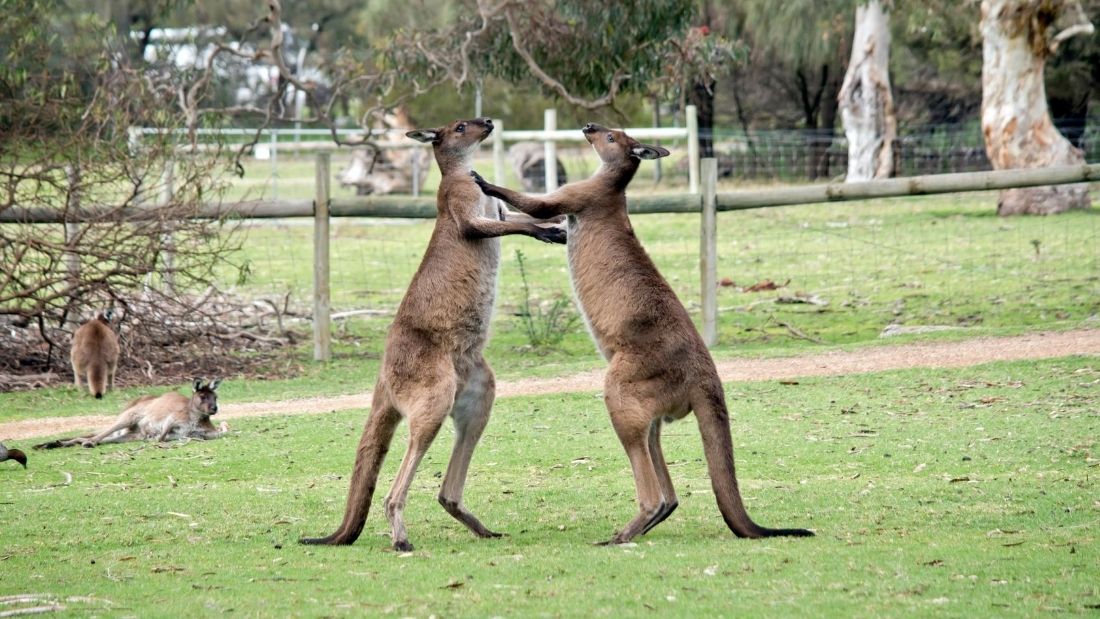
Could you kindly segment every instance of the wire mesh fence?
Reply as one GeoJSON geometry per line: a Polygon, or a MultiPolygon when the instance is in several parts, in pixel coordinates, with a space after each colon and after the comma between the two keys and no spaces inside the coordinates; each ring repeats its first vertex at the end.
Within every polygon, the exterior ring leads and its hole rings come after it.
{"type": "Polygon", "coordinates": [[[867,201],[842,205],[797,206],[719,215],[719,278],[726,278],[719,297],[722,342],[758,339],[768,333],[836,342],[857,341],[912,331],[977,328],[992,329],[1095,323],[1100,306],[1100,227],[1094,214],[1076,213],[1065,217],[1004,219],[994,216],[995,193],[867,201]]]}
{"type": "MultiPolygon", "coordinates": [[[[1100,221],[1093,213],[1072,213],[1050,218],[996,218],[994,192],[750,210],[718,214],[719,340],[722,345],[772,343],[792,338],[831,343],[863,341],[910,330],[988,330],[1095,324],[1100,313],[1100,221]]],[[[332,223],[332,312],[388,322],[418,265],[434,222],[423,220],[337,219],[332,223]]],[[[289,297],[308,308],[312,282],[309,220],[285,220],[252,224],[244,248],[245,273],[226,273],[227,281],[245,294],[289,297]]],[[[694,214],[657,214],[632,217],[637,235],[685,305],[696,315],[699,308],[699,216],[694,214]]],[[[532,295],[536,303],[570,295],[564,248],[541,244],[522,237],[503,238],[497,321],[507,328],[523,300],[515,251],[523,251],[532,295]]]]}
{"type": "MultiPolygon", "coordinates": [[[[1091,320],[1100,312],[1100,242],[1095,215],[1080,212],[1051,218],[996,218],[994,193],[987,193],[761,209],[719,215],[720,342],[724,344],[789,338],[833,342],[858,341],[908,329],[1009,328],[1091,320]]],[[[343,218],[332,221],[331,293],[333,314],[385,321],[395,310],[417,267],[434,223],[428,220],[343,218]]],[[[312,289],[312,222],[305,219],[248,222],[245,243],[235,267],[221,273],[225,285],[245,294],[284,299],[308,312],[312,289]]],[[[829,137],[803,132],[721,132],[715,134],[724,191],[735,189],[738,181],[749,179],[804,181],[816,149],[827,156],[829,174],[841,174],[847,165],[843,135],[829,137]]],[[[689,310],[699,309],[699,215],[660,214],[632,218],[639,238],[689,310]]],[[[903,133],[897,144],[899,170],[905,175],[988,169],[977,127],[952,126],[903,133]]],[[[523,238],[504,238],[497,320],[507,320],[523,302],[515,251],[523,250],[531,293],[536,303],[570,294],[564,251],[523,238]]],[[[226,197],[313,198],[314,154],[283,138],[275,140],[265,158],[245,161],[246,174],[226,197]]],[[[630,189],[635,193],[683,190],[687,183],[686,166],[673,156],[660,169],[647,161],[630,189]]],[[[588,176],[599,164],[589,148],[569,146],[557,150],[569,181],[588,176]]],[[[344,148],[332,154],[333,176],[350,164],[351,153],[344,148]]],[[[1091,149],[1100,143],[1093,128],[1080,132],[1080,143],[1091,149]]],[[[491,171],[492,157],[486,148],[474,165],[478,170],[491,171]]],[[[439,181],[433,164],[422,190],[431,195],[439,181]]],[[[355,189],[332,182],[332,197],[355,195],[355,189]]],[[[517,171],[507,169],[504,184],[519,187],[517,171]]]]}
{"type": "MultiPolygon", "coordinates": [[[[795,181],[843,176],[847,169],[847,141],[842,131],[830,132],[819,130],[771,130],[749,131],[720,129],[713,132],[715,154],[719,161],[719,174],[721,178],[742,180],[795,181]]],[[[981,130],[977,123],[960,125],[932,125],[900,129],[894,148],[896,176],[902,176],[990,170],[991,165],[986,155],[981,130]]],[[[1084,151],[1087,162],[1100,161],[1100,123],[1094,122],[1090,124],[1069,124],[1059,127],[1070,140],[1084,151]]]]}

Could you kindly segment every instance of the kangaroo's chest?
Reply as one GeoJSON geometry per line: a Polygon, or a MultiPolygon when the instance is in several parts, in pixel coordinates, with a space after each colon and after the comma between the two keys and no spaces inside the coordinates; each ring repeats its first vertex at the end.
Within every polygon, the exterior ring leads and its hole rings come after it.
{"type": "MultiPolygon", "coordinates": [[[[445,347],[459,352],[483,346],[489,330],[495,300],[500,259],[500,239],[492,238],[471,241],[463,238],[458,221],[439,221],[431,243],[398,311],[397,323],[414,327],[420,332],[433,334],[431,338],[445,347]]],[[[476,212],[483,217],[498,218],[497,206],[485,196],[477,204],[476,212]]]]}
{"type": "Polygon", "coordinates": [[[586,327],[603,357],[610,358],[612,352],[608,347],[606,326],[601,318],[600,305],[605,302],[606,283],[601,263],[601,251],[593,245],[599,242],[593,235],[591,226],[571,214],[567,221],[567,258],[570,281],[575,299],[586,327]]]}

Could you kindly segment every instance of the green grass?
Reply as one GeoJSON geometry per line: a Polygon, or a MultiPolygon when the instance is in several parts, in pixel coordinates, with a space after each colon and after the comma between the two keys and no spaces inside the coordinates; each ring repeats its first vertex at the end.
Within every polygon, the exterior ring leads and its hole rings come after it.
{"type": "MultiPolygon", "coordinates": [[[[957,329],[919,337],[949,339],[1097,325],[1100,306],[1100,220],[1094,211],[1043,218],[998,218],[992,215],[992,193],[779,208],[719,214],[719,276],[733,279],[739,286],[719,288],[719,345],[713,350],[716,357],[787,355],[900,342],[913,337],[879,338],[888,324],[949,326],[957,329]],[[801,291],[827,299],[826,306],[780,304],[775,299],[801,291]],[[739,288],[766,279],[789,284],[778,291],[748,293],[739,288]]],[[[421,258],[433,221],[335,220],[332,244],[332,297],[334,310],[374,309],[383,315],[339,320],[334,326],[334,360],[328,364],[313,364],[308,320],[292,324],[307,340],[270,368],[273,374],[295,378],[260,383],[237,380],[242,401],[363,392],[372,388],[391,315],[421,258]]],[[[518,315],[523,293],[514,251],[523,250],[535,303],[570,294],[564,248],[508,236],[503,244],[496,316],[486,355],[500,379],[564,375],[604,366],[583,326],[577,323],[556,348],[531,349],[518,315]]],[[[308,315],[311,290],[311,226],[303,220],[252,226],[237,260],[249,268],[245,275],[225,269],[219,278],[243,296],[280,300],[288,291],[298,312],[308,315]]],[[[637,235],[698,321],[698,216],[666,214],[634,217],[637,235]]],[[[7,421],[52,415],[115,414],[128,399],[147,391],[125,390],[94,403],[70,388],[0,395],[0,406],[7,421]]]]}
{"type": "MultiPolygon", "coordinates": [[[[1100,223],[1095,211],[1044,218],[1001,219],[993,216],[993,194],[884,200],[838,205],[814,205],[725,213],[719,216],[719,276],[737,284],[719,289],[719,354],[787,354],[828,346],[854,346],[876,341],[887,324],[947,326],[960,330],[944,337],[1068,328],[1089,324],[1100,311],[1100,223]],[[824,306],[776,303],[778,296],[815,294],[829,302],[824,306]],[[739,289],[766,279],[788,284],[778,291],[749,293],[739,289]]],[[[487,356],[504,377],[560,372],[564,368],[599,366],[583,326],[565,336],[560,350],[529,351],[515,315],[523,300],[515,251],[524,251],[534,298],[545,302],[570,292],[563,248],[516,237],[504,238],[496,321],[487,356]]],[[[393,310],[417,266],[433,222],[338,220],[332,231],[332,300],[335,311],[355,309],[393,310]]],[[[291,295],[300,305],[310,298],[311,273],[310,226],[284,223],[252,227],[240,257],[252,271],[238,290],[244,294],[291,295]]],[[[699,317],[698,216],[665,214],[633,217],[637,235],[690,311],[699,317]]],[[[390,316],[344,320],[337,331],[336,354],[341,359],[379,351],[390,316]]]]}
{"type": "MultiPolygon", "coordinates": [[[[1092,616],[1100,602],[1100,516],[1097,438],[1100,434],[1100,366],[1095,358],[1068,358],[944,371],[920,370],[801,380],[799,384],[747,383],[727,385],[741,485],[750,513],[765,526],[809,526],[819,533],[814,539],[737,540],[726,530],[713,502],[694,422],[688,419],[665,430],[665,447],[682,506],[670,519],[630,547],[595,547],[633,514],[634,491],[628,465],[596,394],[501,399],[473,463],[465,501],[487,524],[508,534],[500,540],[476,540],[434,502],[454,432],[445,428],[419,469],[406,515],[415,552],[407,556],[388,551],[388,528],[377,504],[390,484],[407,435],[400,429],[362,539],[352,548],[300,547],[297,536],[328,533],[338,522],[364,411],[237,420],[231,437],[161,447],[130,445],[31,453],[30,470],[1,466],[0,595],[23,593],[92,597],[66,603],[78,615],[173,616],[651,616],[1035,616],[1055,613],[1092,616]]],[[[236,401],[243,384],[226,383],[222,399],[236,401]]]]}

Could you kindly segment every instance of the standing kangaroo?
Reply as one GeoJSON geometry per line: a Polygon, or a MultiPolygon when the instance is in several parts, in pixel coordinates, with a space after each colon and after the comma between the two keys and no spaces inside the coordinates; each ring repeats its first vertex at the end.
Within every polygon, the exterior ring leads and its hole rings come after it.
{"type": "Polygon", "coordinates": [[[74,446],[93,447],[102,444],[154,438],[159,442],[174,439],[196,438],[205,440],[217,438],[229,430],[224,422],[217,429],[209,419],[218,411],[216,390],[222,380],[216,379],[206,385],[202,379],[194,379],[193,394],[189,397],[176,392],[171,392],[158,396],[144,396],[131,401],[112,425],[101,432],[34,445],[34,449],[49,449],[74,446]]]}
{"type": "Polygon", "coordinates": [[[85,378],[90,392],[97,399],[101,399],[106,390],[114,388],[114,380],[119,358],[120,349],[117,336],[110,325],[112,311],[108,309],[82,325],[73,334],[70,358],[74,376],[74,383],[78,390],[81,386],[81,379],[85,378]]]}
{"type": "Polygon", "coordinates": [[[535,217],[568,216],[568,263],[574,292],[592,336],[609,365],[605,378],[604,400],[616,432],[626,452],[632,468],[640,511],[609,543],[624,543],[656,526],[676,509],[678,502],[660,444],[662,420],[681,419],[694,410],[697,418],[714,494],[726,524],[738,537],[807,536],[814,534],[804,529],[768,529],[753,522],[744,508],[736,479],[729,421],[723,389],[713,361],[688,314],[637,239],[628,218],[625,191],[643,159],[656,159],[670,154],[665,148],[641,144],[624,133],[589,123],[583,129],[584,136],[594,148],[603,164],[591,178],[567,185],[545,196],[529,196],[487,183],[473,172],[481,190],[535,217]]]}
{"type": "Polygon", "coordinates": [[[393,548],[402,551],[412,550],[403,518],[408,493],[416,468],[448,415],[452,416],[457,436],[438,499],[445,510],[480,537],[499,537],[463,506],[463,491],[473,451],[487,423],[495,394],[495,378],[481,351],[487,340],[495,293],[500,248],[499,235],[524,234],[546,242],[565,243],[565,232],[560,225],[545,228],[526,215],[509,213],[484,196],[470,177],[472,156],[494,127],[490,119],[480,117],[433,129],[410,131],[406,136],[432,145],[442,176],[437,193],[437,220],[421,263],[397,311],[388,334],[371,407],[357,451],[343,522],[335,532],[324,538],[303,538],[300,543],[342,545],[354,543],[363,529],[379,473],[396,428],[403,416],[409,422],[409,443],[390,492],[383,504],[391,529],[393,548]]]}

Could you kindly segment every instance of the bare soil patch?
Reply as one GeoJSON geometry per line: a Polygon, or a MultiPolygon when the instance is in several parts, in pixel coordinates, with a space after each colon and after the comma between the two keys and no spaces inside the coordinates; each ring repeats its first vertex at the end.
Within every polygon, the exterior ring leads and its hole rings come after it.
{"type": "MultiPolygon", "coordinates": [[[[1063,332],[1036,333],[1009,337],[984,337],[954,342],[923,342],[770,359],[734,359],[719,361],[716,366],[723,381],[754,381],[781,380],[815,376],[832,376],[914,368],[946,368],[963,367],[998,361],[1051,358],[1074,355],[1100,355],[1100,330],[1076,330],[1063,332]]],[[[251,403],[222,403],[219,418],[238,418],[270,415],[317,414],[349,409],[370,408],[371,392],[358,394],[251,403]]],[[[597,391],[602,388],[603,370],[561,377],[503,381],[497,384],[497,397],[509,397],[574,392],[597,391]]],[[[0,424],[0,439],[12,440],[89,430],[109,424],[113,416],[81,416],[45,418],[0,424]]]]}

